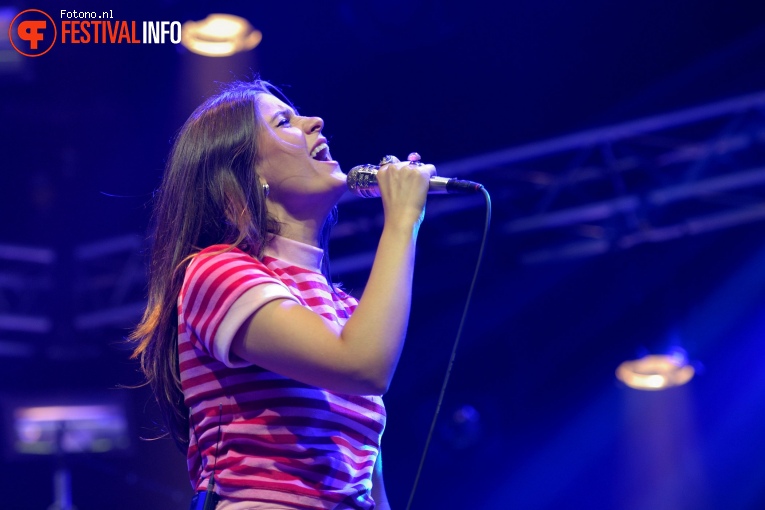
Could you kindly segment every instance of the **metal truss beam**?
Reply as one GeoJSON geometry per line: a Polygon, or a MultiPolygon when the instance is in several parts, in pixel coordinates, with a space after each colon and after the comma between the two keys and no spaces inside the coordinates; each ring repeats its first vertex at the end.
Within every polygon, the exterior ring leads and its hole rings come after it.
{"type": "MultiPolygon", "coordinates": [[[[467,178],[482,182],[491,193],[495,206],[494,222],[502,244],[512,245],[519,261],[532,262],[591,256],[630,248],[646,242],[661,242],[764,220],[761,204],[765,199],[765,91],[683,110],[590,130],[437,165],[440,175],[467,178]]],[[[482,202],[469,198],[450,198],[428,205],[429,223],[440,217],[454,229],[477,229],[481,226],[461,224],[459,217],[465,210],[481,206],[482,202]]],[[[357,200],[347,206],[360,209],[341,217],[335,236],[341,243],[345,236],[357,235],[370,223],[357,200]]],[[[368,255],[334,261],[338,272],[360,270],[359,260],[370,260],[368,255]]],[[[466,236],[454,235],[442,237],[444,244],[466,236]]]]}

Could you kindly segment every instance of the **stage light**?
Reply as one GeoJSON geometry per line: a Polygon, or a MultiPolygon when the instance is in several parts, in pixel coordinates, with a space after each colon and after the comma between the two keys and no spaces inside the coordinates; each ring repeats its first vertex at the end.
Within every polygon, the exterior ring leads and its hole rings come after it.
{"type": "Polygon", "coordinates": [[[6,453],[10,455],[63,455],[87,453],[102,453],[124,451],[130,448],[130,428],[124,396],[116,392],[106,397],[93,395],[81,395],[75,398],[57,399],[37,398],[25,399],[20,397],[3,399],[3,407],[6,453]]]}
{"type": "Polygon", "coordinates": [[[20,407],[14,410],[15,440],[14,445],[17,452],[23,454],[37,454],[48,455],[64,453],[99,453],[126,448],[129,443],[127,432],[127,420],[124,415],[125,410],[115,405],[89,405],[20,407]]]}
{"type": "Polygon", "coordinates": [[[39,396],[1,396],[0,404],[5,443],[4,449],[9,461],[18,458],[54,458],[56,466],[53,478],[54,502],[48,509],[73,510],[71,473],[68,460],[72,456],[99,454],[119,454],[127,452],[131,446],[130,421],[128,417],[127,397],[124,393],[115,391],[107,394],[98,393],[71,395],[65,397],[39,396]]]}
{"type": "Polygon", "coordinates": [[[218,57],[230,56],[236,53],[248,51],[256,47],[262,39],[262,33],[254,28],[246,19],[237,16],[226,14],[211,14],[202,21],[186,21],[182,27],[182,44],[192,52],[205,56],[218,57]]]}
{"type": "Polygon", "coordinates": [[[690,365],[684,352],[678,350],[665,355],[648,355],[636,360],[625,361],[616,369],[616,377],[626,385],[635,389],[651,391],[655,391],[683,385],[690,381],[695,373],[695,369],[690,365]]]}

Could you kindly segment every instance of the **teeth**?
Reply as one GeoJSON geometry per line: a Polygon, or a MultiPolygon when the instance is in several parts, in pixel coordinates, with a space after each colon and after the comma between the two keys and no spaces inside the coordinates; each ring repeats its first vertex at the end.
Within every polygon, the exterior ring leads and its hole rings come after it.
{"type": "Polygon", "coordinates": [[[326,143],[322,143],[317,146],[311,151],[310,156],[315,159],[320,152],[325,149],[329,152],[329,148],[326,143]]]}

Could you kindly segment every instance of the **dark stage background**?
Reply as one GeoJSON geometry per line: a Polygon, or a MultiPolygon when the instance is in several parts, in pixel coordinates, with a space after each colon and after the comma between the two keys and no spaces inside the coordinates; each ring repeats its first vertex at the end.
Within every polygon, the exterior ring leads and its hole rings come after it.
{"type": "MultiPolygon", "coordinates": [[[[132,427],[130,452],[58,459],[12,456],[6,439],[0,471],[5,509],[46,509],[54,500],[52,477],[58,461],[71,468],[73,501],[79,510],[186,508],[191,494],[183,457],[168,440],[142,441],[156,433],[156,412],[146,389],[118,390],[141,380],[123,339],[138,316],[145,290],[143,269],[150,202],[176,129],[218,82],[260,74],[283,89],[302,112],[323,117],[333,153],[344,169],[415,150],[447,174],[483,181],[494,199],[494,217],[483,266],[441,416],[414,502],[414,509],[765,509],[765,231],[761,169],[765,156],[765,101],[757,94],[765,90],[765,8],[755,0],[438,2],[426,0],[290,2],[114,2],[97,6],[77,0],[62,8],[114,11],[115,19],[186,21],[222,11],[243,16],[263,33],[263,43],[246,56],[212,59],[189,54],[172,45],[57,45],[44,57],[18,59],[4,38],[0,66],[0,394],[4,399],[67,398],[93,392],[127,395],[132,427]],[[688,385],[661,392],[638,392],[618,383],[613,372],[622,361],[673,347],[684,348],[699,373],[688,385]],[[643,117],[655,120],[637,132],[618,128],[643,117]],[[660,115],[700,107],[676,122],[660,115]],[[732,98],[744,98],[730,108],[710,106],[732,98]],[[690,191],[682,200],[665,198],[678,189],[690,191]],[[557,149],[533,143],[558,139],[557,149]],[[526,155],[506,149],[527,147],[526,155]]],[[[484,214],[481,198],[432,197],[421,233],[412,316],[406,348],[387,400],[389,419],[384,439],[386,486],[394,508],[403,508],[408,499],[476,259],[484,214]]],[[[379,201],[343,201],[331,250],[336,279],[360,295],[380,226],[379,201]]],[[[7,5],[11,14],[27,8],[59,11],[45,3],[7,5]]]]}

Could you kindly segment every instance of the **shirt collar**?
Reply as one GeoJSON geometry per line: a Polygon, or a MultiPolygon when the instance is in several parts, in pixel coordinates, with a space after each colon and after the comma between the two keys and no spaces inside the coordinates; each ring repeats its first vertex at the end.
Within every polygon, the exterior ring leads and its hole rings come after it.
{"type": "Polygon", "coordinates": [[[264,251],[264,254],[289,263],[302,268],[317,272],[321,272],[321,264],[323,259],[324,253],[322,249],[297,241],[277,235],[273,235],[270,239],[264,251]]]}

